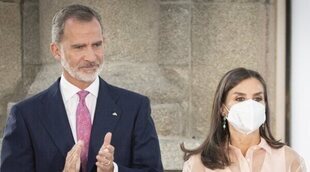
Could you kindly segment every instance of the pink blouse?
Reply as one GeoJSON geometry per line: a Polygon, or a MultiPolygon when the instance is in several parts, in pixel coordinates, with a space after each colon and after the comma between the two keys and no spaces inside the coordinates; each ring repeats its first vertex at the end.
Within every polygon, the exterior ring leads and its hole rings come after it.
{"type": "Polygon", "coordinates": [[[219,169],[213,170],[209,169],[203,165],[200,158],[202,156],[199,154],[191,156],[184,164],[183,172],[306,172],[306,166],[303,158],[298,155],[294,150],[287,146],[283,146],[283,147],[279,149],[275,149],[269,146],[265,140],[262,137],[259,145],[255,145],[249,148],[245,156],[241,153],[240,149],[230,145],[230,152],[229,152],[232,164],[224,169],[219,169]]]}

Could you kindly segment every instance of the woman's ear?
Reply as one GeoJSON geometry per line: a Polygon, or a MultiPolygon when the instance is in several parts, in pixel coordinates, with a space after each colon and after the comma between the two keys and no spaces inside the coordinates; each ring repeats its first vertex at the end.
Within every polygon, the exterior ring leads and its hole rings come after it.
{"type": "Polygon", "coordinates": [[[222,104],[220,109],[221,115],[224,116],[222,117],[227,116],[228,112],[228,110],[225,104],[222,104]]]}

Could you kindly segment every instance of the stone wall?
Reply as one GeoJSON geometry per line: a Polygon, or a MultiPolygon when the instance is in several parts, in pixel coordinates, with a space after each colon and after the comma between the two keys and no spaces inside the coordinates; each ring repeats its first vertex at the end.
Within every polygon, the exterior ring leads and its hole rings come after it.
{"type": "Polygon", "coordinates": [[[1,80],[0,89],[0,131],[2,136],[3,127],[5,123],[7,115],[7,106],[8,102],[17,100],[16,90],[21,88],[19,86],[22,81],[22,46],[21,30],[22,24],[20,12],[20,4],[17,2],[4,2],[0,1],[0,63],[0,76],[1,80]]]}
{"type": "Polygon", "coordinates": [[[49,53],[50,31],[50,25],[53,14],[61,7],[74,2],[78,2],[95,7],[103,17],[104,28],[107,39],[104,70],[101,75],[107,81],[118,86],[142,93],[150,97],[152,104],[152,113],[160,139],[163,161],[166,170],[175,170],[183,168],[182,153],[179,148],[179,143],[184,142],[189,147],[196,147],[206,135],[210,118],[210,114],[214,92],[221,76],[230,69],[241,66],[258,70],[266,79],[270,89],[271,107],[275,104],[275,39],[275,3],[271,0],[157,0],[113,1],[107,0],[77,1],[71,0],[55,1],[45,0],[0,1],[0,39],[1,43],[0,52],[0,75],[4,82],[0,88],[1,108],[1,122],[6,118],[6,106],[8,102],[19,100],[36,93],[50,85],[61,74],[60,67],[49,53]]]}

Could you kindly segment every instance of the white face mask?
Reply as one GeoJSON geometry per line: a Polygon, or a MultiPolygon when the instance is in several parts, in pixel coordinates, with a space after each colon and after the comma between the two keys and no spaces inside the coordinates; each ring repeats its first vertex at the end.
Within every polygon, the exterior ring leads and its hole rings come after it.
{"type": "Polygon", "coordinates": [[[232,106],[229,111],[227,119],[232,126],[239,132],[247,135],[253,132],[257,129],[265,122],[266,118],[265,109],[265,105],[251,99],[245,101],[232,105],[232,106]]]}

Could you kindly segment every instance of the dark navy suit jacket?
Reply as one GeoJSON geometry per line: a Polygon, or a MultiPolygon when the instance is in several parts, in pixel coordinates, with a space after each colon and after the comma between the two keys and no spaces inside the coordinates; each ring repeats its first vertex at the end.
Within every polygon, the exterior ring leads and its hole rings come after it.
{"type": "MultiPolygon", "coordinates": [[[[50,88],[30,98],[20,102],[12,107],[5,129],[4,134],[1,156],[1,172],[57,172],[63,170],[67,153],[75,144],[66,113],[60,90],[58,79],[50,88]]],[[[108,132],[113,132],[111,144],[115,147],[114,161],[118,164],[119,172],[163,172],[158,139],[153,121],[150,115],[151,114],[149,99],[146,97],[108,84],[100,78],[100,83],[98,96],[91,134],[87,171],[96,171],[96,156],[103,143],[104,136],[108,132]],[[111,115],[115,112],[118,115],[111,115]]]]}

